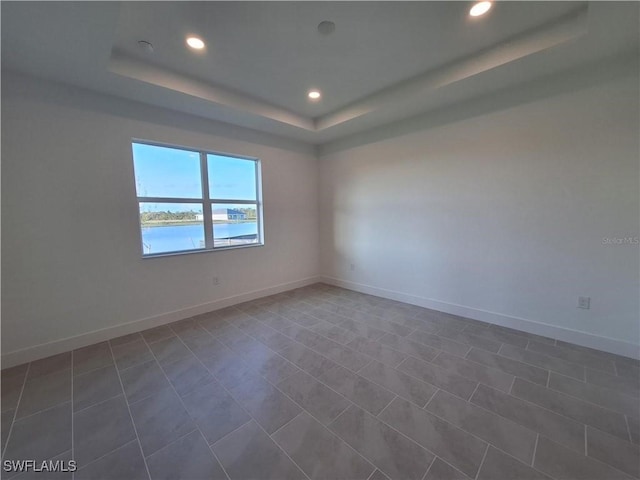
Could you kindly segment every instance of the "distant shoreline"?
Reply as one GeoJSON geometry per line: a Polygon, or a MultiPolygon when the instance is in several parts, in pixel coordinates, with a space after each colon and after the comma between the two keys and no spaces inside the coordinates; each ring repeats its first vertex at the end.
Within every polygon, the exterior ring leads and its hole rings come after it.
{"type": "MultiPolygon", "coordinates": [[[[162,220],[158,221],[141,223],[142,228],[164,227],[175,226],[184,226],[201,225],[204,223],[201,221],[190,220],[182,221],[169,220],[163,221],[162,220]]],[[[213,224],[226,224],[230,225],[234,224],[257,223],[257,220],[253,219],[252,220],[232,221],[213,221],[213,224]]]]}

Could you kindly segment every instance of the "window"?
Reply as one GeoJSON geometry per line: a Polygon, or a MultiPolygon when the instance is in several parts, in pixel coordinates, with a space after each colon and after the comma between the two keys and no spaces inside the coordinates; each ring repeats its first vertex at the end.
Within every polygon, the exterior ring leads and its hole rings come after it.
{"type": "Polygon", "coordinates": [[[161,255],[257,245],[262,245],[260,182],[260,163],[258,159],[244,158],[225,154],[171,147],[134,140],[132,145],[137,197],[138,202],[143,256],[161,255]]]}

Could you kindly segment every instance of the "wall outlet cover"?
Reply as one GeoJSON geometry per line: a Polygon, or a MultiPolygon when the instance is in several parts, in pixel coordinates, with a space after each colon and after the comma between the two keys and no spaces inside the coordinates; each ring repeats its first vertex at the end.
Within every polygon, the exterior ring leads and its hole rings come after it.
{"type": "Polygon", "coordinates": [[[578,303],[577,307],[583,309],[590,309],[590,297],[579,296],[578,299],[578,303]]]}

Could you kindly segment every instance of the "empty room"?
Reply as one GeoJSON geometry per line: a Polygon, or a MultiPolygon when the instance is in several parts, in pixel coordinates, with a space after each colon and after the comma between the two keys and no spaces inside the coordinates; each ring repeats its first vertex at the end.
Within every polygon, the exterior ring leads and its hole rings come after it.
{"type": "Polygon", "coordinates": [[[226,480],[640,480],[640,2],[527,1],[53,2],[1,1],[1,479],[226,480]]]}

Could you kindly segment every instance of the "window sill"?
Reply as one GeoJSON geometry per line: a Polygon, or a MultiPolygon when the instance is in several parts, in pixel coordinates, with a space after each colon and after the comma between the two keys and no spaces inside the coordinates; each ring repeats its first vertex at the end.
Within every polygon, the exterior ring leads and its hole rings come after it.
{"type": "Polygon", "coordinates": [[[161,253],[153,254],[142,255],[141,259],[148,259],[179,256],[186,255],[208,253],[248,248],[263,247],[265,243],[254,243],[256,244],[238,245],[221,247],[217,247],[213,249],[203,249],[191,250],[172,252],[165,252],[161,253]]]}

